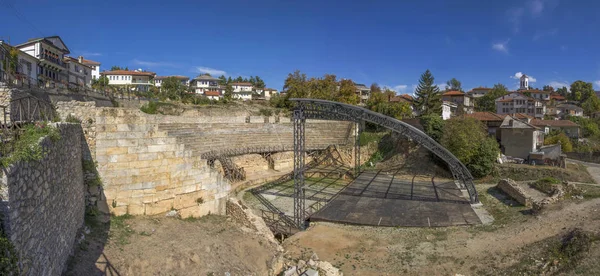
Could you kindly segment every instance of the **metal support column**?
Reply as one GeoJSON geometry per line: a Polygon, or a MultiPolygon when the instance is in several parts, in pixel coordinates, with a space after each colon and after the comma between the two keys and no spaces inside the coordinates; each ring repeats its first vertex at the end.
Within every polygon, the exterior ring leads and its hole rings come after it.
{"type": "Polygon", "coordinates": [[[304,170],[305,162],[304,164],[305,146],[305,127],[304,106],[300,103],[293,112],[294,143],[294,190],[295,188],[294,197],[294,220],[299,229],[305,229],[305,205],[304,182],[304,170]]]}

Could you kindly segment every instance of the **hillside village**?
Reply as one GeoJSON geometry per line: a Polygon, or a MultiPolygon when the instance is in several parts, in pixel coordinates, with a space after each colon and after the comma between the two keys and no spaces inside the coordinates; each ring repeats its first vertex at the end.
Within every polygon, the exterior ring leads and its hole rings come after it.
{"type": "MultiPolygon", "coordinates": [[[[131,70],[114,66],[109,70],[101,70],[101,62],[88,59],[82,56],[72,57],[66,43],[58,36],[32,39],[14,46],[0,40],[0,47],[5,50],[0,52],[0,70],[10,71],[16,77],[16,81],[30,86],[59,87],[71,90],[85,89],[112,93],[125,91],[142,95],[159,95],[165,91],[165,85],[175,85],[186,93],[214,101],[223,100],[229,92],[231,98],[244,101],[257,100],[286,99],[294,88],[286,84],[294,75],[289,75],[283,91],[265,87],[264,83],[259,77],[247,79],[237,78],[214,77],[208,74],[202,74],[192,78],[185,76],[160,76],[153,72],[140,69],[131,70]]],[[[437,115],[446,120],[461,116],[477,119],[487,126],[489,134],[497,139],[503,153],[519,160],[529,160],[534,163],[532,156],[540,160],[549,158],[538,155],[545,151],[544,135],[549,135],[553,132],[561,132],[571,139],[583,138],[578,124],[568,119],[574,117],[597,117],[599,112],[585,114],[579,101],[567,100],[564,86],[562,95],[550,87],[543,90],[531,88],[529,77],[523,73],[519,80],[519,88],[515,91],[506,91],[491,97],[493,88],[478,87],[466,92],[450,86],[438,93],[442,111],[437,115]],[[484,104],[483,99],[493,97],[490,107],[490,99],[484,104]]],[[[380,103],[372,102],[383,101],[392,106],[400,104],[406,108],[410,108],[410,112],[388,115],[411,122],[419,128],[424,129],[411,118],[419,117],[424,110],[416,105],[416,95],[406,94],[399,95],[387,88],[381,88],[375,84],[371,86],[349,82],[357,101],[351,103],[372,108],[380,103]],[[371,99],[372,93],[377,95],[371,99]]],[[[338,81],[333,77],[335,91],[343,89],[344,80],[338,81]]],[[[320,79],[303,80],[307,83],[313,81],[327,81],[330,75],[320,79]]],[[[0,77],[6,78],[6,71],[0,77]]],[[[314,97],[308,94],[303,97],[314,97]]]]}

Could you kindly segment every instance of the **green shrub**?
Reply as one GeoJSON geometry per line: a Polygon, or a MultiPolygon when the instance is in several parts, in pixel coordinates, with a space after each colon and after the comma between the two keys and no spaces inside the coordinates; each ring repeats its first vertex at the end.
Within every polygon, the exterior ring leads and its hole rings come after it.
{"type": "Polygon", "coordinates": [[[499,153],[499,147],[495,139],[488,136],[485,125],[473,118],[457,118],[446,121],[443,130],[443,135],[440,142],[443,146],[451,152],[469,169],[474,177],[482,177],[491,173],[499,153]]]}
{"type": "Polygon", "coordinates": [[[561,183],[560,180],[556,179],[552,177],[547,177],[540,179],[537,181],[529,184],[529,186],[537,190],[547,194],[551,194],[553,189],[553,186],[561,183]]]}
{"type": "Polygon", "coordinates": [[[147,114],[157,114],[158,112],[158,104],[154,101],[149,101],[148,103],[141,106],[140,109],[143,112],[147,114]]]}
{"type": "Polygon", "coordinates": [[[387,133],[383,132],[362,132],[360,133],[359,142],[360,146],[365,146],[373,142],[377,141],[377,142],[381,141],[382,137],[387,133]]]}
{"type": "Polygon", "coordinates": [[[544,141],[544,145],[549,145],[561,143],[561,148],[563,152],[572,152],[573,150],[573,146],[570,139],[566,135],[565,133],[561,132],[557,133],[559,134],[552,134],[549,136],[545,137],[544,141]]]}
{"type": "Polygon", "coordinates": [[[70,114],[66,117],[65,121],[69,123],[81,124],[82,121],[76,117],[70,114]]]}
{"type": "Polygon", "coordinates": [[[7,167],[14,163],[21,161],[27,162],[40,160],[46,155],[42,147],[39,143],[41,138],[47,136],[53,141],[55,142],[60,139],[60,134],[56,128],[50,126],[45,122],[43,123],[38,123],[25,125],[22,129],[21,135],[11,143],[4,143],[0,144],[2,152],[2,157],[0,157],[0,166],[7,167]]]}
{"type": "Polygon", "coordinates": [[[444,121],[440,116],[434,115],[428,115],[420,117],[420,122],[423,127],[425,133],[433,139],[439,142],[442,137],[444,133],[444,126],[445,122],[444,121]]]}
{"type": "Polygon", "coordinates": [[[0,236],[0,275],[19,275],[18,265],[17,267],[18,260],[16,252],[13,245],[7,237],[2,233],[0,236]]]}
{"type": "Polygon", "coordinates": [[[263,116],[267,116],[268,117],[273,115],[273,111],[270,109],[262,108],[259,110],[259,114],[263,116]]]}

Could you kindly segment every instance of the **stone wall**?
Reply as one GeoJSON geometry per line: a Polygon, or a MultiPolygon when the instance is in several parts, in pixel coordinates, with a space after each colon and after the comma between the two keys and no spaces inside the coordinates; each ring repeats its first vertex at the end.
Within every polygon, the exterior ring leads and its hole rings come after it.
{"type": "Polygon", "coordinates": [[[576,152],[568,152],[566,154],[568,158],[573,159],[594,163],[600,163],[600,152],[579,153],[576,152]]]}
{"type": "Polygon", "coordinates": [[[0,197],[3,208],[3,226],[18,253],[20,261],[19,265],[25,275],[60,275],[65,268],[69,256],[73,251],[73,247],[78,229],[83,225],[85,208],[85,189],[82,170],[81,126],[74,124],[54,124],[60,131],[61,139],[55,142],[46,137],[40,142],[47,155],[40,161],[27,163],[23,162],[12,165],[4,171],[0,186],[1,193],[0,197]]]}
{"type": "Polygon", "coordinates": [[[293,170],[294,162],[293,156],[293,152],[281,152],[277,153],[271,154],[268,158],[272,164],[272,168],[277,171],[289,171],[293,170]]]}
{"type": "Polygon", "coordinates": [[[498,182],[497,187],[498,188],[521,204],[530,208],[532,201],[531,197],[520,187],[511,179],[503,179],[498,182]]]}

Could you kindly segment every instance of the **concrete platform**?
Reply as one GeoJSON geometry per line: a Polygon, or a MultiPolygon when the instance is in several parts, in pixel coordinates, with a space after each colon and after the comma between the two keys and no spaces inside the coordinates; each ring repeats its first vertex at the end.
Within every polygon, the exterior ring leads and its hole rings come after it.
{"type": "Polygon", "coordinates": [[[453,181],[449,179],[427,179],[423,177],[404,178],[400,179],[393,175],[380,172],[367,171],[363,173],[345,188],[324,207],[310,216],[310,221],[323,221],[344,223],[360,225],[432,227],[480,224],[480,220],[467,199],[453,181]]]}

